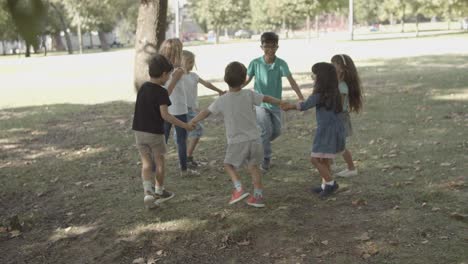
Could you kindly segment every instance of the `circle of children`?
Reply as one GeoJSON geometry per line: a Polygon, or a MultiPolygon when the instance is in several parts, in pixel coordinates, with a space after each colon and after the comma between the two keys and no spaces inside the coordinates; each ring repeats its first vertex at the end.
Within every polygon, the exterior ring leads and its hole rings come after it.
{"type": "Polygon", "coordinates": [[[203,128],[200,122],[212,114],[223,114],[227,140],[224,168],[232,180],[233,188],[229,204],[233,204],[247,198],[247,205],[260,208],[265,206],[261,176],[262,171],[269,171],[272,154],[271,142],[281,134],[281,111],[297,110],[302,111],[315,107],[317,127],[311,150],[310,161],[320,174],[323,183],[310,190],[322,198],[329,196],[339,188],[338,183],[332,179],[331,163],[337,154],[342,154],[348,168],[336,176],[348,177],[357,175],[351,153],[345,146],[346,138],[352,134],[349,112],[360,112],[362,105],[362,96],[359,77],[352,59],[347,55],[341,54],[333,56],[330,63],[322,62],[312,65],[312,77],[315,81],[312,95],[305,100],[285,61],[275,55],[278,48],[279,37],[274,32],[266,32],[261,35],[261,48],[265,54],[251,61],[247,69],[241,62],[230,62],[225,69],[224,80],[229,87],[229,91],[224,92],[192,72],[195,62],[194,54],[183,49],[180,39],[168,39],[163,42],[157,55],[149,60],[149,72],[150,80],[141,86],[137,95],[132,129],[135,133],[136,143],[142,162],[142,177],[144,193],[144,205],[148,208],[153,208],[174,197],[174,193],[164,189],[166,144],[170,135],[171,125],[175,125],[175,133],[181,176],[191,176],[199,174],[194,169],[199,165],[193,158],[193,152],[202,134],[203,128]],[[219,97],[206,109],[197,114],[197,89],[198,83],[219,93],[219,97]],[[286,77],[298,98],[298,102],[294,104],[281,100],[282,92],[282,77],[286,77]],[[242,185],[238,169],[245,164],[252,178],[253,194],[246,192],[242,185]],[[254,79],[254,90],[241,89],[254,79]]]}

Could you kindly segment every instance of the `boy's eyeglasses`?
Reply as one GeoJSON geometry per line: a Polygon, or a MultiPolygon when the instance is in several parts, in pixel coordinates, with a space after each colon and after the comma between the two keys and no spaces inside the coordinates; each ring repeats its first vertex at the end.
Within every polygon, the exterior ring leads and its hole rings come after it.
{"type": "Polygon", "coordinates": [[[264,49],[276,49],[280,46],[276,45],[261,45],[261,48],[264,49]]]}

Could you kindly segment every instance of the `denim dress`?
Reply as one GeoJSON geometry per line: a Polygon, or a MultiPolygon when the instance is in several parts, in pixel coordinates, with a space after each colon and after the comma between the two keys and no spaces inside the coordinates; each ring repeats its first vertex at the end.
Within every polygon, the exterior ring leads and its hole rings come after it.
{"type": "Polygon", "coordinates": [[[345,140],[346,136],[345,129],[343,122],[343,113],[336,113],[332,110],[328,110],[324,107],[317,107],[319,102],[320,95],[319,93],[309,96],[307,100],[298,104],[298,110],[303,111],[316,107],[316,114],[317,128],[314,140],[313,142],[311,156],[321,158],[333,158],[345,149],[345,140]]]}

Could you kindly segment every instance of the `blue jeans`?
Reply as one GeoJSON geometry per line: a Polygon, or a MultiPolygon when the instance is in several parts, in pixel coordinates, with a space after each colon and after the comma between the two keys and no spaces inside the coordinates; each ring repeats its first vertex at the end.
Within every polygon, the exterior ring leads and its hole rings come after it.
{"type": "Polygon", "coordinates": [[[281,133],[281,109],[267,109],[262,107],[256,106],[256,111],[257,123],[261,131],[261,138],[263,146],[264,152],[264,159],[271,159],[272,153],[271,145],[271,141],[277,138],[281,133]]]}
{"type": "MultiPolygon", "coordinates": [[[[176,135],[177,133],[176,138],[177,148],[179,160],[180,169],[183,171],[187,170],[187,131],[183,128],[176,126],[175,125],[176,135]]],[[[165,121],[164,126],[165,138],[166,144],[167,144],[171,129],[172,125],[171,123],[165,121]]],[[[187,122],[187,114],[182,114],[184,115],[174,115],[176,118],[183,122],[187,122]]]]}

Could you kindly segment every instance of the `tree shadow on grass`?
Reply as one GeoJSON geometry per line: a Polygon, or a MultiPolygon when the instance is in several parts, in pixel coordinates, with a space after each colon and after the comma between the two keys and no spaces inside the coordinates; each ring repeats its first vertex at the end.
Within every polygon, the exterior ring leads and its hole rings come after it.
{"type": "MultiPolygon", "coordinates": [[[[211,139],[201,143],[197,152],[200,159],[215,162],[200,169],[202,176],[197,178],[177,178],[177,158],[168,159],[167,188],[176,192],[176,197],[158,209],[150,211],[143,209],[138,157],[130,127],[134,104],[119,102],[89,106],[81,105],[60,105],[7,109],[0,111],[1,178],[0,205],[2,227],[8,226],[8,216],[18,215],[24,226],[23,234],[13,239],[1,232],[0,243],[5,252],[0,258],[1,262],[23,262],[46,263],[73,262],[128,263],[139,257],[169,263],[192,262],[207,263],[235,262],[282,263],[300,262],[359,263],[374,245],[380,252],[371,258],[376,264],[391,259],[397,262],[445,263],[461,261],[463,236],[457,233],[464,223],[450,217],[451,212],[467,213],[463,206],[466,197],[459,182],[455,190],[445,183],[457,180],[465,167],[463,159],[466,112],[466,101],[457,97],[441,101],[437,95],[456,94],[464,91],[468,82],[461,66],[467,64],[468,56],[433,56],[403,59],[367,61],[368,65],[359,68],[366,92],[365,108],[361,115],[352,117],[355,135],[349,145],[358,163],[360,176],[349,179],[338,179],[342,189],[336,196],[322,202],[307,190],[321,181],[308,160],[315,123],[313,114],[287,113],[289,122],[281,137],[273,142],[274,156],[272,171],[263,176],[267,206],[266,210],[257,210],[242,203],[227,206],[232,183],[221,169],[225,143],[222,118],[206,119],[205,137],[211,139]],[[364,232],[369,233],[369,241],[361,239],[364,232]],[[410,256],[412,249],[422,253],[417,256],[410,256]],[[434,223],[445,228],[433,229],[434,223]],[[421,207],[425,201],[431,207],[421,207]],[[449,242],[438,237],[450,237],[449,242]]],[[[242,170],[243,184],[250,191],[249,176],[242,170]]],[[[215,97],[203,97],[200,104],[207,106],[215,97]]],[[[337,169],[343,165],[343,160],[337,158],[337,169]]],[[[311,73],[303,73],[304,79],[311,73]]]]}

